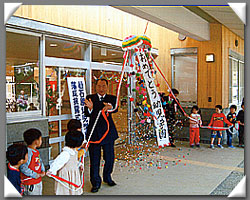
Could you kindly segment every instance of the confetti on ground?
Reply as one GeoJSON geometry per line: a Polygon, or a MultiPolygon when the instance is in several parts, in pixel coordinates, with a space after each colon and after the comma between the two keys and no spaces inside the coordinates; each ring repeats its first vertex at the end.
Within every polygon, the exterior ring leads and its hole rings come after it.
{"type": "Polygon", "coordinates": [[[157,145],[155,138],[149,138],[142,140],[138,140],[132,144],[123,143],[117,146],[115,159],[116,163],[120,168],[120,170],[127,169],[131,173],[138,173],[142,172],[146,170],[155,170],[166,169],[172,166],[172,167],[176,166],[177,168],[182,166],[186,166],[186,163],[183,162],[187,157],[190,153],[176,154],[173,152],[180,150],[180,148],[165,147],[160,149],[157,145]],[[168,160],[161,156],[161,154],[165,155],[170,153],[174,160],[168,160]],[[171,151],[167,151],[169,148],[171,148],[171,151]],[[173,164],[169,165],[170,161],[173,164]],[[183,160],[179,159],[183,157],[183,160]]]}

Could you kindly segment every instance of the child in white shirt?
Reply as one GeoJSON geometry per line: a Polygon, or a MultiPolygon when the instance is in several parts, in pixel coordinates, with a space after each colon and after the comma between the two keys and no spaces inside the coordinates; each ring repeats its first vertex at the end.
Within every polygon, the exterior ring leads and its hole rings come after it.
{"type": "Polygon", "coordinates": [[[196,105],[192,107],[191,112],[190,118],[193,118],[189,120],[190,126],[190,147],[194,148],[194,142],[198,148],[199,146],[200,148],[199,140],[200,142],[199,126],[201,126],[202,123],[200,113],[199,115],[199,110],[198,105],[197,107],[196,105]]]}
{"type": "MultiPolygon", "coordinates": [[[[52,175],[50,174],[56,175],[56,174],[60,177],[71,182],[76,184],[77,185],[81,185],[81,178],[78,159],[78,153],[77,149],[82,146],[82,144],[84,140],[84,136],[82,132],[78,131],[69,131],[65,136],[65,146],[62,151],[57,157],[51,165],[49,170],[46,175],[52,175]]],[[[78,189],[72,185],[64,182],[64,184],[68,186],[66,187],[59,182],[55,182],[55,191],[56,195],[80,195],[83,193],[83,189],[78,189]]]]}

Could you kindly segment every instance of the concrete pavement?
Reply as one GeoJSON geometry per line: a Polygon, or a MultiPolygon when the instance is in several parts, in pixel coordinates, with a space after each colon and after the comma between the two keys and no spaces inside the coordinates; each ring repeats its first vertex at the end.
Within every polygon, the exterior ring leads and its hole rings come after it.
{"type": "MultiPolygon", "coordinates": [[[[89,159],[86,157],[85,164],[85,178],[84,195],[208,195],[214,191],[232,172],[236,172],[241,175],[244,173],[244,168],[238,166],[244,159],[244,148],[239,148],[233,149],[227,148],[221,149],[217,148],[213,149],[207,148],[210,146],[206,144],[201,144],[201,148],[190,148],[187,142],[176,142],[177,148],[167,147],[161,149],[153,147],[154,145],[142,148],[141,144],[135,148],[142,150],[135,152],[131,152],[132,147],[122,146],[116,147],[116,160],[113,174],[113,178],[118,185],[111,187],[104,183],[102,185],[98,193],[90,193],[91,185],[89,179],[89,159]],[[130,157],[126,157],[129,153],[130,157]]],[[[54,182],[51,178],[45,177],[43,180],[44,189],[42,194],[46,195],[53,195],[54,182]]],[[[102,167],[100,173],[101,174],[103,166],[102,167]]]]}

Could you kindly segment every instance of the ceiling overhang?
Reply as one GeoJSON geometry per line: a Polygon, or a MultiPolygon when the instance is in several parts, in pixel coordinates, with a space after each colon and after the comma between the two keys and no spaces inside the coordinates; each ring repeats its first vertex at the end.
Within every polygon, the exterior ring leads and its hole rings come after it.
{"type": "Polygon", "coordinates": [[[210,40],[210,34],[209,23],[218,23],[222,24],[228,28],[233,32],[239,36],[244,39],[244,24],[230,6],[112,6],[121,10],[139,17],[181,34],[189,37],[199,41],[206,41],[210,40]]]}
{"type": "Polygon", "coordinates": [[[176,32],[192,38],[199,41],[206,41],[210,39],[209,22],[208,22],[199,16],[182,6],[113,6],[116,8],[126,12],[137,16],[166,28],[176,32]]]}

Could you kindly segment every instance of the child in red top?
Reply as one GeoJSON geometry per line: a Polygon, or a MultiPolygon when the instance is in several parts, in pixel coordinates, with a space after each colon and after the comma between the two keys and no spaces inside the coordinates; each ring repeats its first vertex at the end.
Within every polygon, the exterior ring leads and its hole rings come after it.
{"type": "MultiPolygon", "coordinates": [[[[213,114],[210,122],[208,126],[217,127],[224,127],[224,122],[228,124],[230,126],[234,125],[228,121],[226,117],[222,112],[222,107],[221,105],[217,105],[215,106],[216,110],[216,113],[213,114]]],[[[221,146],[222,131],[221,130],[215,131],[217,130],[212,130],[211,135],[211,143],[210,148],[213,148],[214,150],[214,139],[216,138],[216,134],[218,137],[218,146],[219,148],[223,148],[222,144],[221,146]]]]}
{"type": "Polygon", "coordinates": [[[42,139],[41,132],[37,129],[32,128],[24,132],[23,137],[28,146],[28,159],[27,163],[21,165],[20,167],[21,175],[21,179],[24,185],[24,195],[42,195],[42,182],[41,177],[45,176],[45,168],[41,159],[40,154],[37,148],[41,146],[42,142],[42,139]]]}

